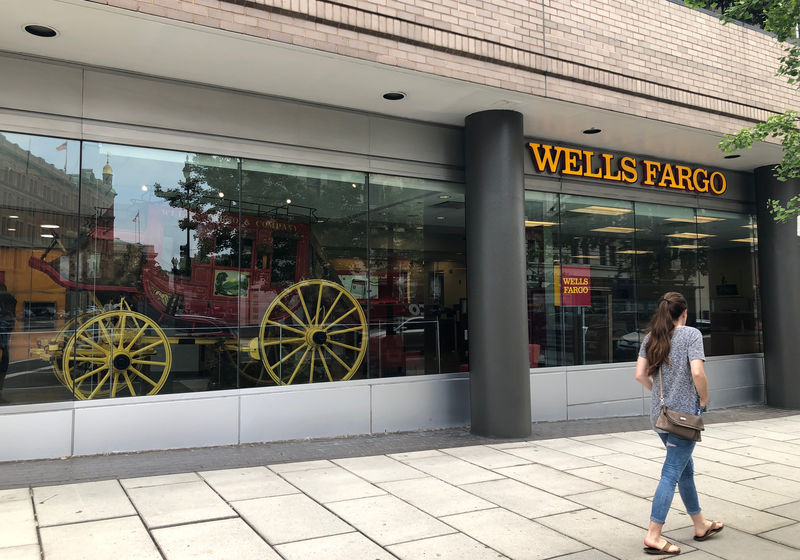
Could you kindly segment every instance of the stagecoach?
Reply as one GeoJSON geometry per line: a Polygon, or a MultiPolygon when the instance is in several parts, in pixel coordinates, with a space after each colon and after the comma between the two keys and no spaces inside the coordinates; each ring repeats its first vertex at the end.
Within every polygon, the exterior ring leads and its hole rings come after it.
{"type": "MultiPolygon", "coordinates": [[[[187,240],[180,248],[180,255],[165,266],[156,246],[114,238],[113,216],[105,226],[96,218],[76,251],[65,250],[57,236],[43,253],[29,258],[30,267],[43,273],[68,292],[78,295],[73,301],[86,301],[89,310],[68,319],[56,335],[39,342],[39,354],[51,363],[56,377],[79,399],[156,394],[163,389],[173,367],[174,347],[192,344],[238,371],[240,379],[255,384],[283,384],[350,379],[360,368],[368,347],[367,325],[361,302],[329,272],[328,278],[308,279],[309,259],[325,259],[314,243],[309,223],[274,217],[255,208],[252,213],[218,212],[186,232],[187,240]],[[189,232],[194,234],[195,244],[191,248],[189,232]]],[[[186,212],[179,209],[153,205],[153,212],[186,212]]]]}

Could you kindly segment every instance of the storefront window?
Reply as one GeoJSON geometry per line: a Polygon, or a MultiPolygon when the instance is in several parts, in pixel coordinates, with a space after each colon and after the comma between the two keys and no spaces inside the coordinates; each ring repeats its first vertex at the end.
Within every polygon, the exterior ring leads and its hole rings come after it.
{"type": "Polygon", "coordinates": [[[453,372],[466,369],[466,277],[463,185],[416,179],[370,175],[370,289],[369,311],[370,331],[370,376],[377,377],[453,372]]]}
{"type": "Polygon", "coordinates": [[[0,258],[0,394],[0,402],[7,404],[70,400],[71,394],[64,384],[59,360],[61,349],[58,343],[66,339],[74,321],[73,302],[63,287],[64,282],[74,282],[76,272],[75,261],[65,258],[75,253],[78,236],[78,208],[80,145],[77,141],[20,134],[0,133],[0,258]],[[44,262],[60,262],[53,274],[64,281],[59,285],[46,270],[44,262]]]}

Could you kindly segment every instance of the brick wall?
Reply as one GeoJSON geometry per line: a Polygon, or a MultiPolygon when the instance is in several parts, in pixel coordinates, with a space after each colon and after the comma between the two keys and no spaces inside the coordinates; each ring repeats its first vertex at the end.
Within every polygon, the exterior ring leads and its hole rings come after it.
{"type": "Polygon", "coordinates": [[[727,133],[789,108],[796,108],[797,92],[774,74],[782,49],[769,35],[742,25],[722,25],[715,17],[667,0],[465,0],[86,0],[140,12],[409,69],[608,109],[727,133]]]}

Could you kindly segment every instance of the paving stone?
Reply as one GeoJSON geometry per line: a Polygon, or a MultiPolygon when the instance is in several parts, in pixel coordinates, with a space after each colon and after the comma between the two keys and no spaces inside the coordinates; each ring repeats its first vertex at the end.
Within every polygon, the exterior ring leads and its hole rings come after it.
{"type": "Polygon", "coordinates": [[[664,450],[663,446],[659,447],[627,440],[611,436],[603,439],[592,440],[592,444],[601,447],[606,448],[615,452],[631,455],[648,459],[655,458],[660,458],[664,456],[664,450]]]}
{"type": "Polygon", "coordinates": [[[199,476],[195,473],[192,472],[188,473],[183,473],[159,476],[140,477],[123,479],[120,480],[120,483],[125,489],[174,484],[188,482],[195,482],[199,480],[199,476]]]}
{"type": "Polygon", "coordinates": [[[383,546],[456,532],[451,528],[435,518],[393,496],[385,495],[376,497],[358,499],[332,503],[329,506],[331,510],[367,536],[383,546]]]}
{"type": "Polygon", "coordinates": [[[740,482],[761,476],[761,474],[754,470],[759,466],[741,467],[737,467],[711,461],[703,460],[694,460],[695,475],[705,475],[709,476],[730,482],[740,482]]]}
{"type": "Polygon", "coordinates": [[[395,560],[395,557],[361,534],[356,532],[305,540],[276,546],[281,555],[287,560],[395,560]]]}
{"type": "Polygon", "coordinates": [[[462,489],[481,497],[495,505],[531,519],[538,517],[556,514],[583,508],[581,505],[513,479],[502,479],[460,486],[462,489]]]}
{"type": "Polygon", "coordinates": [[[695,483],[698,491],[704,494],[711,495],[761,510],[792,502],[793,498],[787,496],[750,487],[743,484],[732,483],[704,475],[695,476],[695,483]]]}
{"type": "Polygon", "coordinates": [[[541,445],[531,445],[529,446],[505,450],[510,454],[512,454],[531,462],[548,466],[555,469],[564,470],[594,466],[598,465],[598,463],[568,452],[548,448],[541,445]]]}
{"type": "Polygon", "coordinates": [[[759,536],[782,544],[792,548],[800,550],[800,523],[794,523],[794,524],[778,529],[759,534],[759,536]]]}
{"type": "Polygon", "coordinates": [[[151,529],[167,525],[195,522],[236,516],[235,512],[210,488],[202,481],[134,488],[127,490],[131,500],[135,505],[147,527],[151,529]]]}
{"type": "Polygon", "coordinates": [[[693,452],[693,456],[695,460],[702,459],[716,462],[733,466],[744,467],[760,464],[766,462],[766,459],[754,458],[739,454],[738,451],[745,448],[736,448],[726,451],[713,449],[703,446],[702,442],[696,446],[693,452]]]}
{"type": "Polygon", "coordinates": [[[753,446],[746,446],[748,447],[737,448],[730,451],[730,453],[739,455],[741,457],[746,457],[752,460],[762,462],[769,462],[791,466],[795,466],[800,462],[800,458],[797,454],[781,452],[753,446]]]}
{"type": "Polygon", "coordinates": [[[490,470],[492,469],[529,463],[530,461],[509,453],[486,446],[471,446],[466,447],[443,449],[441,451],[469,462],[476,465],[490,470]]]}
{"type": "Polygon", "coordinates": [[[766,512],[772,514],[800,521],[800,501],[796,501],[789,504],[787,504],[766,510],[766,512]]]}
{"type": "MultiPolygon", "coordinates": [[[[555,440],[536,441],[533,445],[557,451],[578,457],[589,459],[599,456],[613,454],[613,450],[575,439],[553,439],[555,440]]],[[[604,435],[597,438],[601,439],[608,437],[604,435]]],[[[592,466],[590,465],[578,465],[581,466],[592,466]]]]}
{"type": "Polygon", "coordinates": [[[579,552],[560,556],[558,560],[614,560],[613,557],[598,550],[587,550],[579,552]]]}
{"type": "Polygon", "coordinates": [[[715,556],[727,560],[751,560],[758,559],[781,560],[798,560],[798,549],[785,546],[735,529],[727,526],[724,531],[713,538],[700,542],[693,542],[697,548],[715,556]]]}
{"type": "Polygon", "coordinates": [[[425,473],[417,470],[395,459],[382,455],[377,456],[342,459],[334,460],[333,462],[343,468],[372,483],[384,482],[425,477],[425,473]]]}
{"type": "Polygon", "coordinates": [[[503,478],[495,472],[485,469],[453,456],[443,454],[438,456],[408,459],[404,462],[421,471],[455,485],[468,484],[468,483],[503,478]]]}
{"type": "Polygon", "coordinates": [[[496,472],[559,496],[567,496],[571,494],[600,490],[605,487],[585,479],[542,465],[536,464],[498,469],[496,472]]]}
{"type": "Polygon", "coordinates": [[[777,441],[773,439],[767,439],[760,437],[755,437],[739,440],[739,442],[749,447],[757,448],[796,455],[800,455],[800,444],[790,440],[797,438],[797,434],[793,434],[785,440],[777,441]]]}
{"type": "Polygon", "coordinates": [[[496,507],[492,503],[434,477],[384,483],[378,485],[384,490],[435,517],[439,517],[452,514],[491,508],[496,507]]]}
{"type": "Polygon", "coordinates": [[[277,464],[267,466],[272,470],[277,473],[300,471],[322,468],[329,468],[335,465],[329,460],[312,460],[314,461],[309,461],[277,464]]]}
{"type": "Polygon", "coordinates": [[[800,480],[800,468],[797,467],[771,463],[765,463],[747,467],[747,469],[756,473],[772,475],[796,481],[800,480]]]}
{"type": "Polygon", "coordinates": [[[443,518],[445,522],[500,553],[516,560],[540,560],[585,550],[590,547],[538,523],[511,512],[498,508],[492,510],[454,515],[443,518]]]}
{"type": "MultiPolygon", "coordinates": [[[[584,509],[578,511],[561,514],[539,519],[540,523],[569,536],[593,548],[601,550],[621,560],[634,559],[640,559],[643,555],[643,540],[646,533],[643,529],[592,509],[584,509]]],[[[694,548],[678,540],[671,533],[664,532],[665,538],[678,545],[682,551],[688,551],[694,548]]]]}
{"type": "Polygon", "coordinates": [[[729,527],[753,534],[757,534],[789,525],[794,520],[777,515],[711,496],[699,492],[699,501],[704,514],[708,518],[723,521],[729,527]]]}
{"type": "Polygon", "coordinates": [[[218,493],[228,502],[237,500],[288,494],[300,492],[299,490],[265,467],[247,467],[247,468],[205,471],[199,473],[202,478],[218,493]]]}
{"type": "Polygon", "coordinates": [[[281,558],[258,534],[239,518],[174,526],[153,530],[152,535],[167,560],[280,560],[281,558]]]}
{"type": "Polygon", "coordinates": [[[426,450],[411,452],[391,454],[387,455],[391,458],[401,461],[420,459],[434,457],[440,457],[446,455],[438,450],[432,449],[430,450],[426,450]]]}
{"type": "MultiPolygon", "coordinates": [[[[582,506],[590,508],[646,530],[648,526],[652,508],[652,501],[614,489],[606,489],[601,491],[578,494],[571,496],[570,500],[576,503],[579,509],[582,506]]],[[[673,501],[673,506],[670,510],[664,528],[665,532],[675,531],[687,527],[692,527],[692,522],[688,515],[678,509],[682,507],[679,496],[676,495],[673,501]]]]}
{"type": "Polygon", "coordinates": [[[118,482],[114,480],[106,481],[81,483],[56,486],[37,487],[33,489],[34,506],[40,527],[125,516],[136,515],[136,511],[118,482]]]}
{"type": "MultiPolygon", "coordinates": [[[[27,499],[0,502],[0,547],[6,548],[30,545],[38,545],[37,528],[33,506],[29,494],[26,490],[27,499]]],[[[0,558],[4,557],[0,553],[0,558]]]]}
{"type": "Polygon", "coordinates": [[[660,475],[663,464],[663,458],[655,459],[647,459],[619,453],[601,456],[594,459],[600,463],[639,475],[651,478],[655,480],[660,479],[660,475]]]}
{"type": "Polygon", "coordinates": [[[780,477],[769,475],[742,481],[738,484],[740,484],[753,488],[791,497],[796,500],[800,499],[800,482],[780,477]]]}
{"type": "Polygon", "coordinates": [[[326,509],[303,494],[286,495],[238,501],[231,504],[246,522],[272,545],[345,533],[354,531],[352,527],[326,509]]]}
{"type": "Polygon", "coordinates": [[[383,490],[337,465],[326,468],[319,468],[310,470],[285,472],[281,475],[290,483],[321,503],[324,503],[380,495],[385,493],[383,490]]]}
{"type": "Polygon", "coordinates": [[[658,483],[653,478],[622,470],[612,466],[602,465],[604,466],[591,467],[584,469],[577,469],[570,471],[571,474],[602,484],[608,487],[614,488],[642,497],[651,497],[653,494],[658,483]]]}
{"type": "Polygon", "coordinates": [[[454,534],[413,541],[387,547],[389,551],[402,560],[499,560],[507,557],[479,542],[461,533],[454,534]]]}
{"type": "Polygon", "coordinates": [[[0,557],[4,560],[41,560],[41,552],[38,543],[34,545],[26,545],[10,547],[0,547],[0,557]]]}
{"type": "Polygon", "coordinates": [[[163,560],[147,531],[138,517],[118,518],[42,528],[40,532],[44,558],[62,560],[107,560],[113,558],[129,560],[163,560]]]}
{"type": "MultiPolygon", "coordinates": [[[[745,445],[736,440],[732,440],[721,437],[715,437],[709,434],[707,429],[705,430],[702,436],[702,441],[699,445],[705,448],[720,450],[729,450],[737,448],[744,447],[745,445]]],[[[716,435],[722,436],[723,434],[716,433],[716,435]]]]}
{"type": "Polygon", "coordinates": [[[4,490],[0,490],[0,505],[10,502],[14,501],[23,500],[31,501],[31,492],[29,488],[25,487],[26,488],[20,488],[4,490]]]}

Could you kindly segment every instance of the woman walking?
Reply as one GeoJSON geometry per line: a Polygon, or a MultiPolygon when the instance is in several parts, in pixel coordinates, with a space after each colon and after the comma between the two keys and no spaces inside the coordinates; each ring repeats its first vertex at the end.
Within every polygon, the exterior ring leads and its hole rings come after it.
{"type": "Polygon", "coordinates": [[[702,336],[699,330],[686,326],[687,314],[687,302],[682,294],[675,292],[668,292],[658,300],[657,309],[651,320],[649,332],[642,342],[636,367],[635,379],[652,392],[651,411],[651,423],[667,449],[659,483],[654,495],[648,532],[644,540],[646,554],[675,555],[681,552],[680,548],[662,537],[662,531],[674,494],[676,484],[685,507],[693,522],[695,540],[702,541],[720,532],[725,525],[721,522],[707,520],[701,511],[695,486],[692,453],[696,443],[654,427],[661,408],[661,386],[663,382],[664,403],[671,409],[692,414],[704,413],[708,400],[708,386],[703,364],[705,359],[702,336]],[[654,381],[660,374],[661,380],[654,381]]]}

